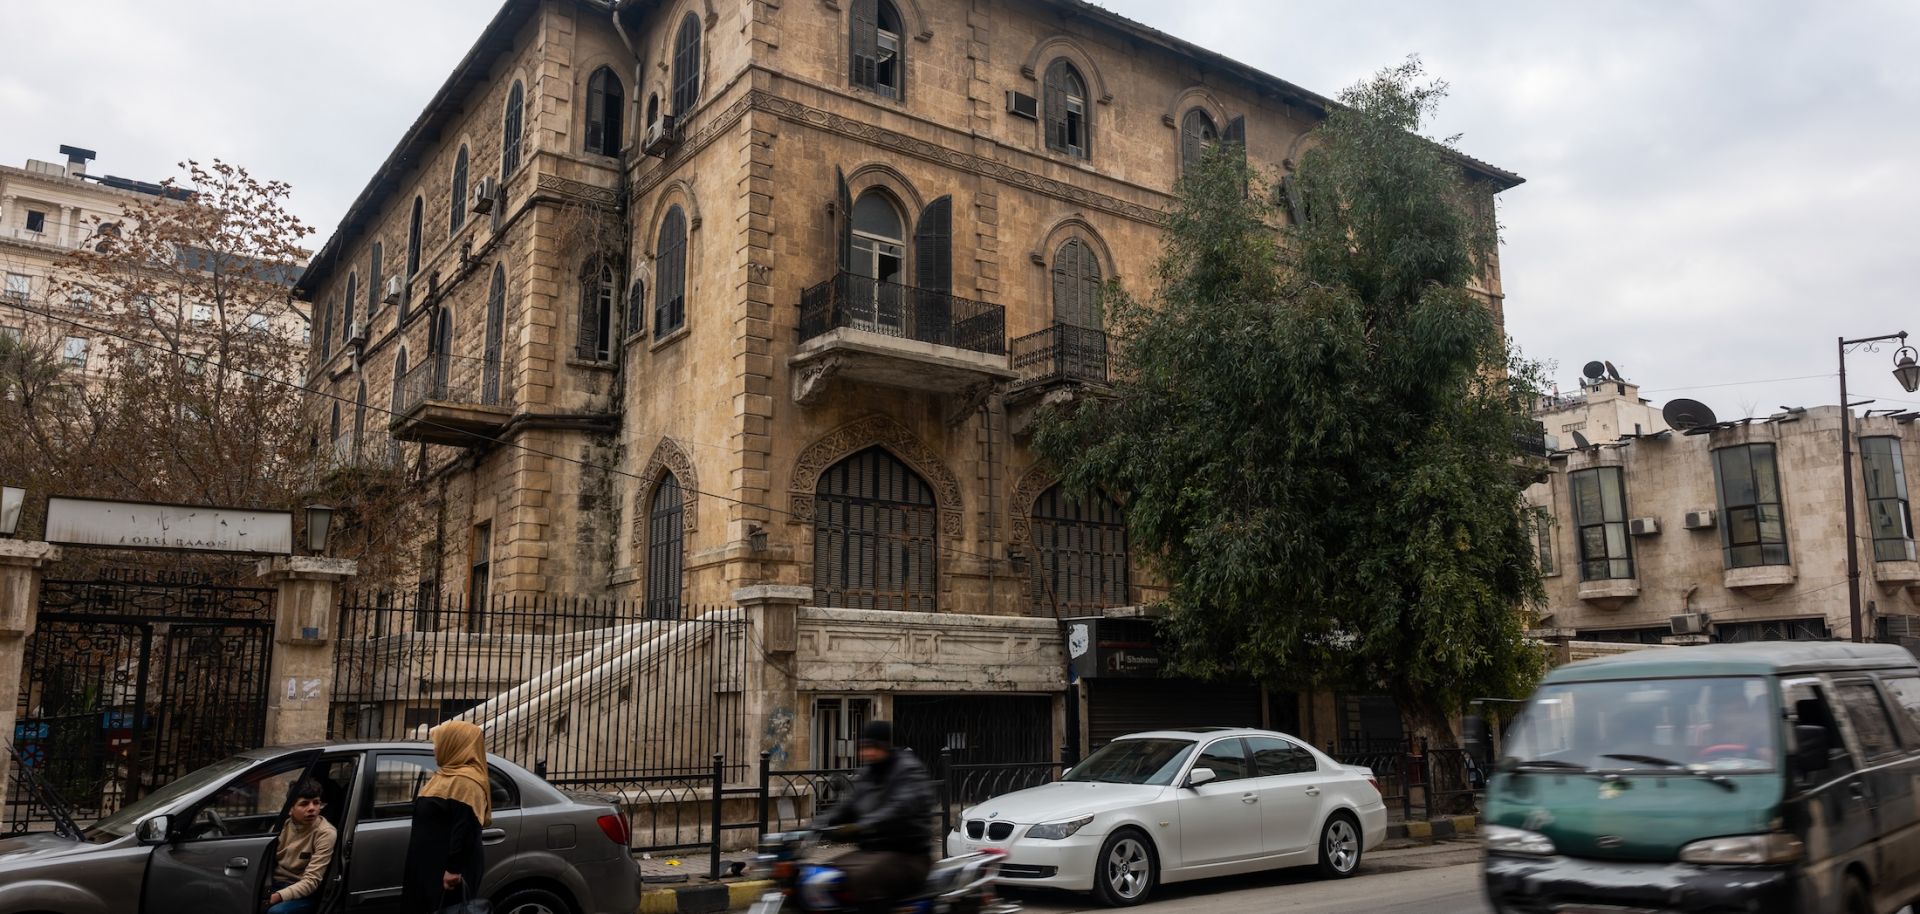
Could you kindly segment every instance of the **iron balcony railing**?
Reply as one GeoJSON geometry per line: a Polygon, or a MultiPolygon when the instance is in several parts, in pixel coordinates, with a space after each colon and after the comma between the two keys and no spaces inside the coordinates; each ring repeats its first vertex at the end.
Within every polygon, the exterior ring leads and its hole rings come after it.
{"type": "Polygon", "coordinates": [[[802,293],[798,336],[801,343],[839,328],[848,328],[995,355],[1006,354],[1005,309],[1000,306],[842,272],[802,293]]]}
{"type": "Polygon", "coordinates": [[[1065,324],[1056,324],[1046,329],[1014,340],[1011,345],[1011,368],[1020,375],[1020,385],[1060,381],[1106,384],[1110,381],[1108,336],[1104,331],[1065,324]]]}
{"type": "Polygon", "coordinates": [[[402,378],[396,410],[400,417],[409,416],[425,404],[432,401],[487,406],[505,405],[500,392],[501,383],[498,368],[493,365],[482,365],[475,378],[459,379],[452,377],[452,365],[430,358],[408,370],[402,378]]]}

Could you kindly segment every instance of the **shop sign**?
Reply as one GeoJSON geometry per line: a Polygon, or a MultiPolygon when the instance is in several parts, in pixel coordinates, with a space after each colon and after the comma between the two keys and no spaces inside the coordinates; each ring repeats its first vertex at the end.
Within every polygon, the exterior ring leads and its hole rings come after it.
{"type": "Polygon", "coordinates": [[[293,528],[291,512],[140,503],[55,496],[49,499],[45,540],[55,544],[116,548],[235,553],[262,555],[287,555],[292,553],[293,528]]]}

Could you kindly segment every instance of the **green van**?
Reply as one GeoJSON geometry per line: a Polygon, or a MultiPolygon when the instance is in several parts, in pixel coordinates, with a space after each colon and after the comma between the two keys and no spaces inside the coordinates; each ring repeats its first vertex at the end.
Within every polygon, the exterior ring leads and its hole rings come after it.
{"type": "Polygon", "coordinates": [[[1549,672],[1505,736],[1485,800],[1486,888],[1495,910],[1504,914],[1612,912],[1829,912],[1889,914],[1920,897],[1920,668],[1911,652],[1893,645],[1776,642],[1649,649],[1570,664],[1549,672]]]}

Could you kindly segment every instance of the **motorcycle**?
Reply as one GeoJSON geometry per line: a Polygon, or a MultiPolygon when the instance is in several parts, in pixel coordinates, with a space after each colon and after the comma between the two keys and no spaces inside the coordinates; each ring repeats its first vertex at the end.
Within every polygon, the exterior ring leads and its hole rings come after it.
{"type": "MultiPolygon", "coordinates": [[[[776,886],[749,908],[749,914],[836,914],[856,909],[847,895],[845,873],[829,864],[803,862],[803,856],[820,842],[821,832],[813,828],[767,835],[761,841],[754,863],[754,872],[772,880],[776,886]]],[[[894,914],[1020,914],[1021,906],[997,897],[993,887],[1005,852],[988,850],[942,860],[934,864],[920,893],[895,905],[894,914]]]]}

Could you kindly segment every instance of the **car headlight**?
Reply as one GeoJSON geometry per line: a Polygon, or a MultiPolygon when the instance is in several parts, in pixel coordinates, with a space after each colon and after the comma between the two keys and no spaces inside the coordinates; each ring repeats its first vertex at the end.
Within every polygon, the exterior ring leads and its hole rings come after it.
{"type": "Polygon", "coordinates": [[[1088,815],[1071,820],[1037,825],[1026,833],[1025,837],[1038,839],[1059,840],[1070,837],[1092,821],[1094,816],[1088,815]]]}
{"type": "Polygon", "coordinates": [[[1552,840],[1543,834],[1528,830],[1496,825],[1487,825],[1484,831],[1485,847],[1488,852],[1540,856],[1551,855],[1557,852],[1552,840]]]}
{"type": "Polygon", "coordinates": [[[1717,865],[1766,865],[1794,863],[1804,858],[1804,844],[1791,834],[1777,833],[1717,837],[1689,843],[1680,850],[1679,859],[1686,863],[1717,865]]]}

